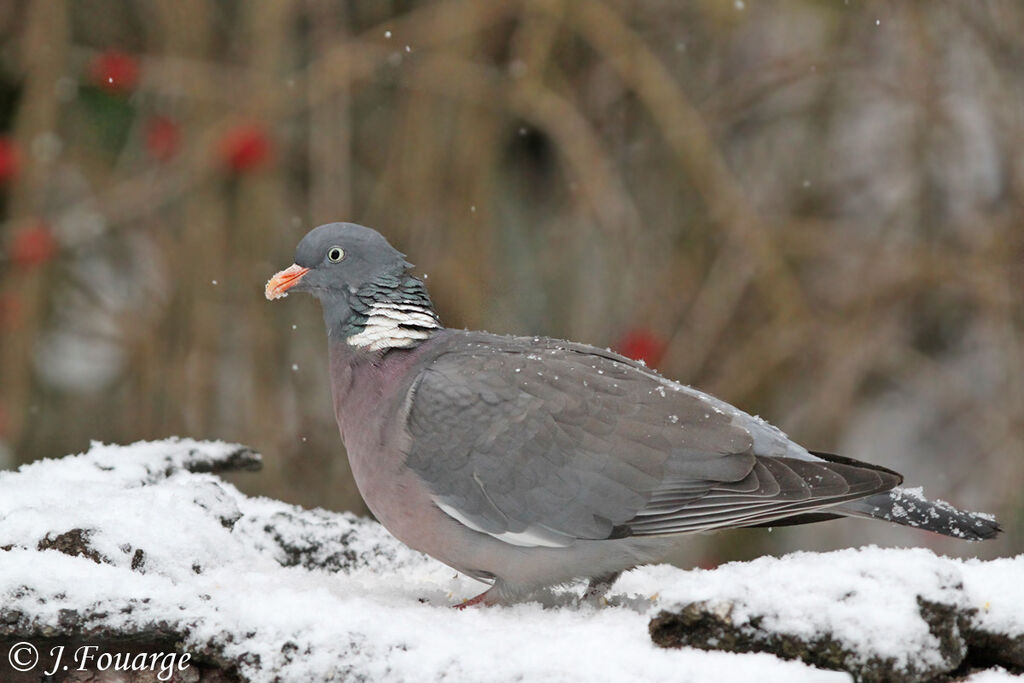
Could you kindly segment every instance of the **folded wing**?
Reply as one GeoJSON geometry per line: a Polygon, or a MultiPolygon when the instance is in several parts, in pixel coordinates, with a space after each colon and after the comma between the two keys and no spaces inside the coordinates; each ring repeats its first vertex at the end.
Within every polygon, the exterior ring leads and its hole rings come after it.
{"type": "Polygon", "coordinates": [[[426,481],[439,508],[465,526],[513,545],[563,547],[576,541],[695,532],[733,526],[751,526],[798,515],[891,489],[900,482],[898,474],[847,460],[804,459],[758,454],[751,434],[704,395],[668,381],[632,361],[589,347],[497,337],[485,337],[451,347],[421,373],[409,394],[407,465],[426,481]]]}

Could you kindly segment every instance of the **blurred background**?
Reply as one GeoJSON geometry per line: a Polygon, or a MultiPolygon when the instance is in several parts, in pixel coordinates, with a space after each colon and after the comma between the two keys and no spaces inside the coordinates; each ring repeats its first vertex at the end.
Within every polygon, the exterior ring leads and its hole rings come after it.
{"type": "Polygon", "coordinates": [[[346,219],[378,228],[417,265],[447,326],[559,337],[610,346],[777,424],[804,445],[894,467],[931,495],[999,514],[1007,533],[998,541],[976,546],[880,523],[848,520],[797,528],[722,533],[687,544],[678,561],[708,565],[763,554],[861,544],[924,545],[952,555],[992,557],[1024,551],[1024,9],[1020,2],[935,2],[648,0],[399,1],[4,0],[0,10],[0,467],[82,451],[94,440],[123,443],[172,435],[243,442],[265,454],[265,470],[233,478],[242,489],[304,505],[364,511],[336,433],[326,375],[325,337],[317,303],[306,296],[271,304],[262,299],[267,277],[291,263],[295,244],[311,226],[346,219]]]}

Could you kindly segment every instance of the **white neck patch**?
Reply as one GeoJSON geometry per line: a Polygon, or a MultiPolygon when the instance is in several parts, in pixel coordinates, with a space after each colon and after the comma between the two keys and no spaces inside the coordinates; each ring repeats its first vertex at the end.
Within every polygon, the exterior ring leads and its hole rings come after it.
{"type": "Polygon", "coordinates": [[[408,348],[431,336],[434,329],[441,327],[436,314],[428,308],[412,303],[392,303],[374,303],[371,307],[363,331],[346,339],[347,343],[353,346],[374,350],[393,348],[408,348]]]}

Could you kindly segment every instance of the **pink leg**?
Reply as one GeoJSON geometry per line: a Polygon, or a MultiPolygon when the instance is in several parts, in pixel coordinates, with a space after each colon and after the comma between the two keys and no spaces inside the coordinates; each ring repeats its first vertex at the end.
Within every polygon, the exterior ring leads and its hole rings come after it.
{"type": "Polygon", "coordinates": [[[479,605],[490,606],[496,604],[496,602],[492,596],[488,598],[488,594],[492,591],[489,589],[474,597],[452,606],[455,609],[462,610],[468,607],[479,605]]]}

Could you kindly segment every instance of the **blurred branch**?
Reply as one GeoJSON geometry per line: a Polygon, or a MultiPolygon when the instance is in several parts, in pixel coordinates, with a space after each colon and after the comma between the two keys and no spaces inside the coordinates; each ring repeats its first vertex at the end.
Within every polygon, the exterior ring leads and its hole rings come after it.
{"type": "Polygon", "coordinates": [[[661,62],[635,33],[604,2],[574,2],[569,14],[570,24],[599,51],[643,102],[658,125],[688,180],[698,188],[708,206],[712,220],[721,225],[728,235],[702,287],[693,300],[686,319],[685,350],[683,354],[683,336],[678,329],[670,344],[673,366],[681,368],[684,378],[695,374],[735,312],[740,298],[749,283],[757,277],[765,278],[760,291],[782,318],[790,319],[802,309],[804,300],[800,287],[774,245],[770,231],[747,200],[743,189],[730,172],[699,112],[688,103],[681,89],[661,62]],[[749,261],[757,270],[746,267],[749,261]]]}
{"type": "MultiPolygon", "coordinates": [[[[19,44],[21,65],[26,77],[26,86],[20,98],[15,118],[13,137],[21,149],[37,152],[47,136],[54,136],[58,117],[58,104],[53,96],[62,73],[69,28],[65,2],[58,0],[52,3],[36,2],[29,4],[25,35],[19,44]]],[[[10,273],[0,284],[0,291],[20,302],[23,312],[22,333],[15,336],[7,335],[0,347],[0,377],[8,407],[8,433],[16,440],[23,430],[26,414],[30,407],[29,393],[33,377],[31,360],[40,335],[47,304],[44,282],[46,273],[37,269],[30,272],[10,273]]],[[[23,173],[16,178],[8,196],[7,213],[18,222],[38,222],[42,211],[47,174],[52,172],[51,160],[38,152],[26,156],[23,173]]],[[[8,225],[0,233],[12,238],[15,233],[8,225]]]]}

